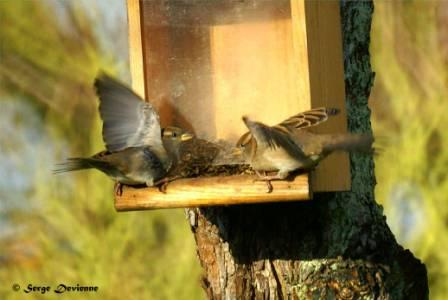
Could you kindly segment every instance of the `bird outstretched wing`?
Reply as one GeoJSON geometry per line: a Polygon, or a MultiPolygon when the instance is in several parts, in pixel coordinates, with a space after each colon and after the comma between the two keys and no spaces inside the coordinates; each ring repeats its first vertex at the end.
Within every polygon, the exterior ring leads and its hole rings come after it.
{"type": "Polygon", "coordinates": [[[162,145],[160,122],[158,114],[150,103],[146,102],[129,88],[115,79],[101,72],[94,81],[95,88],[100,101],[99,110],[103,123],[102,135],[107,149],[112,152],[119,151],[129,147],[137,147],[147,145],[162,145]]]}
{"type": "Polygon", "coordinates": [[[286,146],[286,144],[291,144],[290,139],[286,138],[290,133],[290,131],[293,131],[310,127],[315,126],[328,120],[328,116],[333,116],[338,114],[340,110],[336,108],[330,108],[322,107],[299,113],[272,127],[267,126],[261,123],[255,122],[259,127],[257,130],[257,125],[253,126],[253,130],[242,135],[236,145],[244,145],[249,143],[255,131],[261,132],[259,138],[257,141],[261,142],[265,141],[269,147],[274,148],[280,145],[286,146]]]}
{"type": "Polygon", "coordinates": [[[256,141],[258,146],[267,147],[273,149],[278,148],[276,147],[287,149],[287,150],[292,149],[295,147],[294,141],[290,137],[290,133],[288,128],[276,126],[272,127],[266,125],[260,122],[253,121],[246,117],[243,117],[243,120],[249,129],[252,136],[256,141]]]}
{"type": "Polygon", "coordinates": [[[328,117],[336,115],[341,111],[336,108],[331,108],[322,107],[316,108],[311,110],[299,113],[283,121],[275,126],[283,127],[283,126],[293,130],[296,129],[301,129],[310,127],[315,126],[328,120],[328,117]]]}

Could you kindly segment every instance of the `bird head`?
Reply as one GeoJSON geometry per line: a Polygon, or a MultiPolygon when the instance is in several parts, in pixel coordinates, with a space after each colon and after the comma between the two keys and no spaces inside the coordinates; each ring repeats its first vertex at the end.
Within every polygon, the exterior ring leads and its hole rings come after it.
{"type": "MultiPolygon", "coordinates": [[[[250,151],[250,146],[252,142],[253,138],[251,132],[247,132],[241,136],[237,142],[235,150],[233,152],[234,155],[242,155],[246,156],[250,151]]],[[[249,118],[248,116],[243,116],[242,119],[246,126],[250,129],[250,126],[252,122],[249,118]]]]}
{"type": "Polygon", "coordinates": [[[250,132],[247,132],[241,136],[238,141],[232,153],[234,156],[238,156],[242,155],[247,158],[256,147],[256,143],[250,132]]]}
{"type": "Polygon", "coordinates": [[[178,127],[169,126],[162,129],[162,138],[163,144],[170,157],[177,159],[179,159],[179,153],[182,143],[192,139],[194,135],[178,127]]]}
{"type": "Polygon", "coordinates": [[[165,140],[170,140],[173,142],[183,142],[191,139],[195,136],[194,135],[180,128],[171,126],[169,126],[162,129],[162,139],[165,140]]]}

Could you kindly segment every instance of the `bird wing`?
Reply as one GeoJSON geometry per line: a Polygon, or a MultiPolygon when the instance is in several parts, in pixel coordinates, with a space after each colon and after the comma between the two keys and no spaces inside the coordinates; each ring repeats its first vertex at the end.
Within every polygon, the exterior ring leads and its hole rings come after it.
{"type": "MultiPolygon", "coordinates": [[[[332,108],[320,107],[307,111],[299,113],[283,121],[275,126],[268,128],[274,128],[280,132],[286,132],[292,130],[302,129],[310,127],[315,126],[327,120],[329,116],[333,116],[339,114],[340,110],[336,108],[332,108]]],[[[237,145],[249,143],[250,139],[252,138],[252,134],[249,132],[247,132],[241,136],[237,144],[237,145]]]]}
{"type": "Polygon", "coordinates": [[[304,155],[308,157],[313,155],[317,155],[317,156],[321,155],[324,149],[324,144],[325,140],[321,136],[320,134],[315,134],[306,130],[296,130],[292,132],[291,137],[295,144],[300,148],[304,155]]]}
{"type": "Polygon", "coordinates": [[[287,127],[291,129],[301,129],[310,127],[315,126],[328,120],[328,116],[333,116],[339,113],[341,111],[336,108],[330,108],[322,107],[316,108],[311,110],[299,113],[285,120],[276,126],[283,126],[287,127]]]}
{"type": "Polygon", "coordinates": [[[162,145],[161,132],[159,116],[152,105],[145,101],[126,86],[116,80],[105,74],[100,74],[96,79],[94,84],[100,101],[99,109],[101,117],[103,121],[103,139],[106,145],[107,150],[114,152],[130,147],[137,147],[147,145],[162,145]]]}
{"type": "Polygon", "coordinates": [[[255,139],[257,143],[257,147],[267,147],[273,149],[279,148],[283,148],[288,151],[294,149],[295,145],[294,141],[291,139],[289,129],[285,127],[279,126],[275,126],[271,127],[259,122],[249,120],[248,118],[243,118],[246,125],[249,129],[251,134],[255,139]]]}

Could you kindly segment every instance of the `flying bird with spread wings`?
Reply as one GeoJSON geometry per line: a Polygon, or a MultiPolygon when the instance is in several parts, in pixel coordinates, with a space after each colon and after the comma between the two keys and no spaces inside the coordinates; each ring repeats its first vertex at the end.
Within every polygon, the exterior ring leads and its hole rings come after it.
{"type": "Polygon", "coordinates": [[[373,137],[368,134],[323,134],[313,133],[306,129],[327,121],[329,117],[339,114],[339,110],[335,108],[327,108],[321,107],[297,114],[274,126],[269,126],[244,116],[243,120],[249,131],[242,136],[237,143],[237,147],[245,159],[256,172],[260,180],[266,181],[270,192],[272,191],[271,180],[285,180],[291,172],[299,169],[304,170],[312,170],[323,159],[333,152],[338,151],[368,151],[372,150],[373,137]],[[266,175],[266,172],[274,172],[278,172],[274,175],[266,175]]]}
{"type": "Polygon", "coordinates": [[[54,173],[59,173],[94,168],[99,170],[106,174],[117,182],[115,192],[121,194],[121,184],[132,185],[142,185],[153,186],[163,179],[179,155],[178,150],[181,142],[191,139],[192,135],[177,127],[168,127],[161,130],[159,115],[151,104],[145,101],[125,85],[105,74],[100,74],[95,80],[94,84],[99,100],[99,110],[103,125],[102,134],[106,149],[90,157],[69,158],[66,162],[59,164],[54,173]]]}

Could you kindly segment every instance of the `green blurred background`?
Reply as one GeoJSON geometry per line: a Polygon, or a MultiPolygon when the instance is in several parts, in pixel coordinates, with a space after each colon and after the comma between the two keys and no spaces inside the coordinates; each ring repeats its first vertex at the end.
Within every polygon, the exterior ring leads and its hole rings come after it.
{"type": "MultiPolygon", "coordinates": [[[[103,69],[130,83],[125,0],[111,1],[1,0],[0,8],[0,299],[24,299],[25,294],[13,292],[11,286],[16,282],[24,288],[28,283],[54,286],[60,283],[100,286],[99,294],[84,293],[65,295],[69,299],[200,299],[204,297],[200,285],[200,268],[196,256],[193,238],[182,210],[170,210],[115,213],[112,201],[112,181],[98,172],[89,171],[74,173],[67,176],[55,176],[50,172],[54,164],[69,156],[89,155],[102,149],[101,128],[92,82],[99,69],[103,69]]],[[[377,74],[370,101],[374,131],[381,139],[382,153],[376,159],[377,199],[383,206],[389,224],[400,243],[425,262],[429,272],[431,299],[445,299],[448,292],[448,202],[448,130],[448,102],[445,98],[448,93],[448,1],[376,1],[371,49],[373,67],[377,74]]],[[[56,293],[26,295],[26,299],[54,299],[56,293]]]]}

